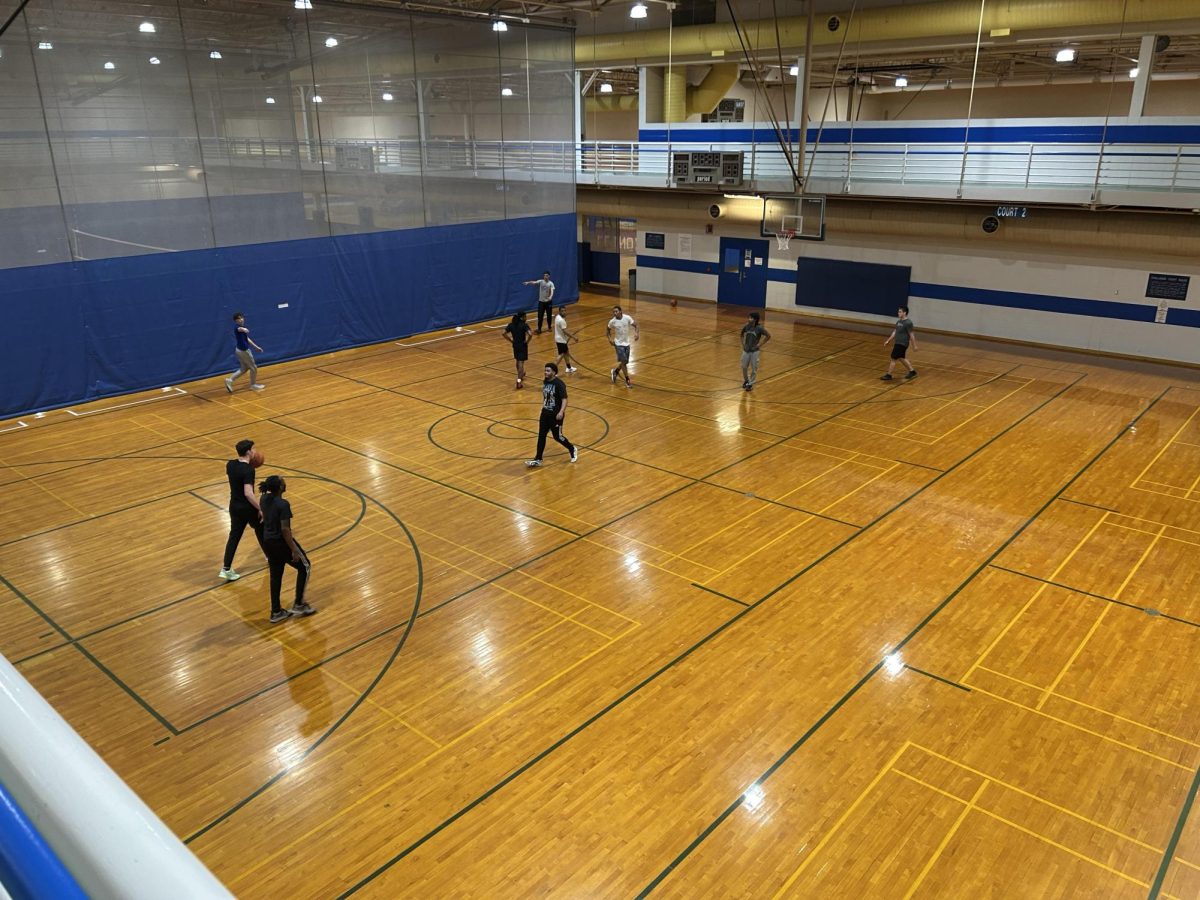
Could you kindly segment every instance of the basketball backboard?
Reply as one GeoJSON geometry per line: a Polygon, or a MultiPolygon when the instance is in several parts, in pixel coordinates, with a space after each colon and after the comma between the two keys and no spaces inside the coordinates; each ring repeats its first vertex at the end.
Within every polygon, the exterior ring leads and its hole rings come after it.
{"type": "Polygon", "coordinates": [[[825,240],[825,197],[821,195],[776,195],[763,197],[763,214],[761,224],[761,233],[763,237],[777,236],[785,232],[794,232],[794,239],[805,240],[825,240]]]}

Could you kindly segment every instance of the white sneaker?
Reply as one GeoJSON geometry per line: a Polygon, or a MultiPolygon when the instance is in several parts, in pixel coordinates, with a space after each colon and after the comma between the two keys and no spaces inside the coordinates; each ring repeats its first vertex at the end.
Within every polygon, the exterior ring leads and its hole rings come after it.
{"type": "Polygon", "coordinates": [[[526,460],[525,465],[530,468],[537,467],[541,467],[543,464],[541,460],[536,459],[526,460]]]}
{"type": "Polygon", "coordinates": [[[233,382],[232,377],[228,377],[224,379],[225,387],[227,391],[232,394],[233,392],[233,382]]]}
{"type": "Polygon", "coordinates": [[[572,374],[576,372],[578,368],[572,367],[568,367],[566,370],[568,374],[572,374]]]}
{"type": "Polygon", "coordinates": [[[241,576],[231,568],[227,569],[222,568],[219,573],[219,577],[227,581],[237,581],[241,576]]]}
{"type": "Polygon", "coordinates": [[[573,463],[577,462],[578,456],[578,447],[575,447],[572,451],[570,455],[570,462],[573,463]]]}
{"type": "Polygon", "coordinates": [[[259,391],[265,389],[265,384],[261,383],[257,383],[250,386],[252,390],[259,391]]]}

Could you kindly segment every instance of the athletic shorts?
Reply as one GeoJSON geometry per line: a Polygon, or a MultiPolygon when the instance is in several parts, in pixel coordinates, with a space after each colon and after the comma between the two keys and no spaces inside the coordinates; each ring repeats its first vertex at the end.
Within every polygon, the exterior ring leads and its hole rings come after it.
{"type": "Polygon", "coordinates": [[[630,346],[626,345],[615,345],[616,358],[619,363],[628,364],[630,357],[630,346]]]}
{"type": "Polygon", "coordinates": [[[559,355],[566,355],[568,352],[568,344],[556,342],[556,348],[559,355]]]}
{"type": "Polygon", "coordinates": [[[894,344],[891,353],[891,359],[896,360],[905,358],[907,353],[908,345],[906,344],[894,344]]]}
{"type": "Polygon", "coordinates": [[[514,359],[519,362],[523,362],[528,360],[528,350],[527,346],[514,346],[513,351],[514,359]]]}

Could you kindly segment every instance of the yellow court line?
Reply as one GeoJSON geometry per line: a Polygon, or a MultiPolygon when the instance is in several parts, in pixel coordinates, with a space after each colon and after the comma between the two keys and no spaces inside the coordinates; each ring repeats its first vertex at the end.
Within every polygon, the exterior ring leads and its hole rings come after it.
{"type": "Polygon", "coordinates": [[[1035,801],[1073,818],[1156,853],[1162,853],[1164,848],[1154,846],[1067,808],[1054,803],[1003,780],[992,776],[950,757],[914,743],[914,748],[984,779],[1035,801]]]}
{"type": "Polygon", "coordinates": [[[981,784],[969,802],[964,806],[959,815],[948,830],[935,850],[904,895],[903,900],[909,900],[918,889],[957,831],[969,813],[976,808],[976,804],[990,783],[986,778],[981,784]]]}
{"type": "MultiPolygon", "coordinates": [[[[638,558],[637,564],[648,566],[677,578],[683,579],[689,583],[693,580],[690,576],[684,575],[646,559],[638,558]]],[[[590,536],[580,538],[583,543],[591,544],[614,553],[621,552],[595,540],[590,536]]],[[[704,568],[712,570],[711,567],[696,563],[704,568]]],[[[689,563],[692,561],[684,559],[684,561],[689,563]]]]}
{"type": "Polygon", "coordinates": [[[708,585],[720,578],[733,569],[743,564],[752,557],[765,550],[809,522],[815,520],[815,516],[807,513],[805,518],[778,535],[767,543],[738,559],[724,569],[709,577],[703,584],[708,585]]]}
{"type": "MultiPolygon", "coordinates": [[[[1163,533],[1159,535],[1160,540],[1181,543],[1191,546],[1200,546],[1200,541],[1192,541],[1181,537],[1177,537],[1163,533]]],[[[1141,534],[1156,535],[1156,532],[1124,525],[1116,522],[1110,522],[1109,525],[1133,531],[1141,534]]],[[[1165,525],[1162,527],[1185,532],[1192,534],[1200,534],[1194,530],[1182,528],[1172,525],[1165,525]]],[[[1150,524],[1162,524],[1160,523],[1154,523],[1149,520],[1143,520],[1150,524]]]]}
{"type": "Polygon", "coordinates": [[[891,758],[833,824],[826,833],[773,896],[773,900],[778,900],[791,886],[839,830],[845,822],[888,772],[892,770],[895,764],[907,748],[913,744],[906,740],[891,758]]]}
{"type": "Polygon", "coordinates": [[[998,399],[988,406],[980,408],[979,411],[970,416],[966,419],[943,434],[938,436],[934,443],[938,440],[943,440],[955,431],[963,427],[1004,401],[1022,391],[1027,385],[1021,385],[998,399]]]}
{"type": "Polygon", "coordinates": [[[364,803],[382,793],[435,757],[452,748],[472,734],[499,717],[505,714],[512,708],[568,674],[611,646],[616,638],[597,648],[520,696],[504,704],[464,732],[397,774],[380,782],[372,789],[358,796],[343,809],[333,812],[318,824],[302,834],[294,837],[293,842],[286,845],[280,844],[276,850],[265,855],[233,880],[234,885],[274,861],[285,852],[290,853],[295,842],[309,837],[346,815],[364,803]]]}
{"type": "Polygon", "coordinates": [[[871,435],[875,437],[890,438],[899,438],[919,445],[932,447],[936,444],[937,440],[920,440],[914,437],[903,435],[899,435],[895,432],[886,432],[865,427],[865,423],[843,418],[833,418],[824,423],[830,425],[841,425],[847,428],[871,435]]]}
{"type": "MultiPolygon", "coordinates": [[[[1194,747],[1200,748],[1200,743],[1182,737],[1115,713],[1101,707],[1092,705],[1071,696],[1055,692],[1052,696],[1103,714],[1115,719],[1194,747]]],[[[981,665],[978,669],[998,676],[1039,691],[1045,690],[1043,686],[1024,681],[1013,676],[981,665]]]]}
{"type": "Polygon", "coordinates": [[[854,457],[843,460],[803,482],[782,494],[777,498],[777,502],[781,502],[785,499],[798,491],[823,478],[834,473],[843,467],[854,462],[854,457]]]}
{"type": "MultiPolygon", "coordinates": [[[[713,571],[717,571],[714,567],[695,561],[637,538],[612,529],[612,524],[603,528],[600,532],[621,540],[627,540],[648,548],[669,557],[679,559],[689,564],[698,566],[713,571]]],[[[594,535],[590,534],[583,538],[584,541],[614,552],[621,552],[594,539],[594,535]]]]}
{"type": "Polygon", "coordinates": [[[959,680],[976,692],[1067,726],[1105,741],[1164,763],[1184,771],[1194,774],[1194,767],[1185,765],[1132,744],[1117,739],[1098,731],[1087,728],[1074,722],[1021,703],[999,694],[992,692],[973,683],[969,684],[964,680],[959,680]]]}
{"type": "Polygon", "coordinates": [[[738,526],[757,515],[772,508],[769,504],[765,503],[759,498],[743,498],[751,501],[754,507],[751,511],[742,516],[731,521],[719,529],[707,533],[699,540],[681,550],[678,556],[683,556],[692,550],[714,539],[728,531],[738,526]]]}
{"type": "Polygon", "coordinates": [[[529,598],[501,584],[498,580],[492,585],[519,599],[553,614],[563,620],[584,628],[608,640],[612,640],[614,636],[605,633],[593,627],[577,621],[571,616],[565,615],[543,604],[529,598]]]}
{"type": "MultiPolygon", "coordinates": [[[[35,487],[71,509],[87,520],[91,519],[92,515],[76,506],[57,494],[49,488],[42,484],[40,478],[32,477],[26,475],[17,468],[13,467],[14,471],[21,475],[23,479],[27,481],[35,487]]],[[[82,524],[81,521],[75,524],[82,524]]]]}
{"type": "Polygon", "coordinates": [[[779,446],[829,457],[841,461],[853,461],[871,468],[885,468],[897,464],[896,460],[864,453],[860,451],[848,450],[834,445],[826,444],[806,437],[787,441],[779,446]],[[826,448],[850,455],[840,456],[811,448],[826,448]]]}
{"type": "Polygon", "coordinates": [[[1194,863],[1187,860],[1180,856],[1176,855],[1174,858],[1175,861],[1185,866],[1193,869],[1200,870],[1200,864],[1194,863]]]}
{"type": "MultiPolygon", "coordinates": [[[[1181,496],[1162,491],[1139,487],[1138,485],[1132,485],[1130,489],[1153,494],[1159,496],[1165,496],[1174,499],[1180,499],[1186,502],[1200,502],[1200,500],[1186,496],[1181,496]]],[[[1175,489],[1182,491],[1182,488],[1175,489]]]]}
{"type": "MultiPolygon", "coordinates": [[[[1044,693],[1037,703],[1037,709],[1040,711],[1048,697],[1056,691],[1057,687],[1102,623],[1112,605],[1106,604],[1082,640],[1050,686],[1044,689],[1044,693]]],[[[1166,526],[1163,526],[1153,540],[1148,545],[1128,573],[1113,595],[1113,599],[1120,599],[1121,594],[1128,585],[1157,544],[1166,526]]]]}
{"type": "Polygon", "coordinates": [[[1180,485],[1164,482],[1156,481],[1148,479],[1140,479],[1138,483],[1141,484],[1147,484],[1156,486],[1169,488],[1175,490],[1189,492],[1189,489],[1185,488],[1180,485]]]}
{"type": "Polygon", "coordinates": [[[1033,837],[1043,842],[1122,879],[1128,881],[1145,888],[1150,887],[1150,882],[1144,881],[1137,878],[1092,858],[998,814],[983,808],[978,808],[979,812],[1033,837]]]}
{"type": "MultiPolygon", "coordinates": [[[[1041,583],[1038,588],[959,679],[962,683],[985,659],[1048,587],[1048,583],[1041,583]]],[[[1073,558],[1107,519],[1109,515],[1109,511],[1104,511],[1100,517],[1053,571],[1047,581],[1052,581],[1058,574],[1073,558]]]]}
{"type": "Polygon", "coordinates": [[[841,497],[818,510],[819,512],[823,513],[846,500],[871,484],[889,474],[901,464],[895,462],[891,468],[881,471],[848,492],[841,497]]]}
{"type": "Polygon", "coordinates": [[[548,586],[564,594],[575,598],[589,605],[625,620],[636,626],[641,626],[641,622],[566,589],[560,585],[546,580],[523,570],[517,570],[517,574],[548,586]]]}
{"type": "Polygon", "coordinates": [[[1174,434],[1163,445],[1160,449],[1133,480],[1131,486],[1142,480],[1148,471],[1157,463],[1159,459],[1178,437],[1188,426],[1200,411],[1200,407],[1197,407],[1180,426],[1174,434]]]}

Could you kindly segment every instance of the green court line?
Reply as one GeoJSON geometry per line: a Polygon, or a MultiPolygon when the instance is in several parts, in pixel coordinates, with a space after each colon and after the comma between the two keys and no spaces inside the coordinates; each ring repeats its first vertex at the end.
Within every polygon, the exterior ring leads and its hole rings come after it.
{"type": "Polygon", "coordinates": [[[1164,852],[1148,895],[1148,900],[1157,900],[1162,890],[1163,883],[1175,856],[1175,852],[1200,787],[1200,768],[1194,777],[1181,809],[1169,842],[1164,852]]]}
{"type": "Polygon", "coordinates": [[[710,588],[704,585],[695,582],[691,582],[692,586],[744,607],[749,607],[751,604],[710,588]]]}
{"type": "Polygon", "coordinates": [[[972,692],[970,687],[964,685],[945,678],[908,664],[904,664],[904,668],[939,682],[968,693],[972,692]]]}

